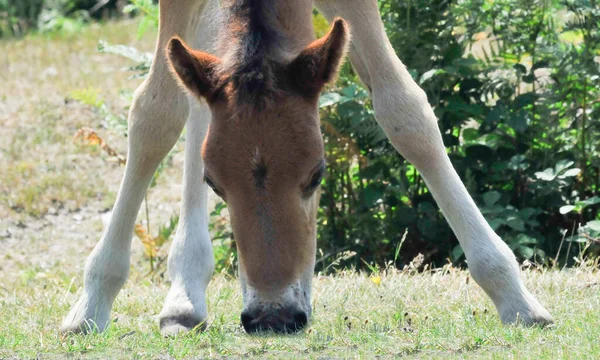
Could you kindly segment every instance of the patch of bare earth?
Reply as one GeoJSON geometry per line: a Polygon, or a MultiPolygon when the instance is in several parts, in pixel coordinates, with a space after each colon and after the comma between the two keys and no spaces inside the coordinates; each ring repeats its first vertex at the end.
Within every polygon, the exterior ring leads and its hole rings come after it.
{"type": "MultiPolygon", "coordinates": [[[[86,91],[96,93],[112,114],[126,114],[131,92],[140,84],[141,79],[128,79],[133,74],[122,70],[132,65],[130,60],[114,55],[97,53],[96,47],[100,38],[112,43],[133,46],[143,51],[152,52],[156,35],[150,32],[141,39],[136,39],[136,22],[119,22],[90,26],[78,34],[32,35],[22,39],[0,41],[0,246],[0,271],[3,275],[0,285],[15,282],[27,271],[55,269],[70,275],[80,276],[85,259],[99,238],[117,192],[123,169],[98,147],[83,145],[72,138],[80,127],[92,127],[119,153],[126,155],[126,138],[121,134],[106,127],[104,116],[96,109],[73,99],[71,95],[75,92],[86,91]]],[[[179,206],[183,152],[177,151],[171,166],[149,195],[151,223],[159,224],[178,212],[179,206]]],[[[134,251],[141,252],[141,246],[135,242],[134,251]]]]}

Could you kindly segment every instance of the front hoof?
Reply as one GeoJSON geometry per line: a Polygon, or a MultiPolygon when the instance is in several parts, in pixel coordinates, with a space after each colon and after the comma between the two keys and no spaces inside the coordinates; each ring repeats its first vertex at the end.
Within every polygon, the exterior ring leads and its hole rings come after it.
{"type": "Polygon", "coordinates": [[[96,325],[94,321],[90,319],[86,319],[79,322],[71,322],[66,319],[61,325],[60,329],[60,333],[64,335],[75,334],[83,334],[85,335],[93,333],[98,333],[103,331],[96,325]]]}
{"type": "Polygon", "coordinates": [[[539,326],[544,327],[552,325],[555,322],[552,316],[531,294],[526,295],[522,301],[513,301],[507,306],[500,311],[500,316],[503,324],[516,324],[528,326],[539,326]]]}
{"type": "Polygon", "coordinates": [[[163,336],[167,337],[185,333],[189,332],[193,330],[199,331],[203,331],[207,328],[205,320],[198,319],[193,316],[181,314],[181,315],[166,316],[160,318],[160,331],[163,336]]]}
{"type": "Polygon", "coordinates": [[[61,334],[86,334],[103,332],[108,325],[110,313],[110,307],[103,306],[101,307],[94,304],[90,304],[84,295],[72,308],[61,324],[60,330],[61,334]]]}

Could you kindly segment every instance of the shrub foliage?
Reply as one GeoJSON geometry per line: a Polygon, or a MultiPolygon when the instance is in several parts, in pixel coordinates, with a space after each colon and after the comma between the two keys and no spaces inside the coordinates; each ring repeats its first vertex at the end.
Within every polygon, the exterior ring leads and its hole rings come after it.
{"type": "MultiPolygon", "coordinates": [[[[600,6],[592,0],[379,0],[385,26],[393,46],[413,77],[425,90],[439,120],[439,126],[451,161],[489,223],[520,258],[543,264],[572,264],[575,253],[596,253],[600,235],[599,205],[600,201],[600,6]]],[[[449,260],[457,264],[464,262],[462,250],[418,172],[394,150],[377,124],[369,94],[347,63],[343,68],[338,83],[321,96],[320,105],[328,168],[323,184],[318,223],[318,272],[338,266],[363,267],[367,264],[383,264],[391,259],[395,266],[402,267],[421,253],[420,260],[439,267],[449,260]]],[[[44,7],[53,4],[65,14],[94,5],[87,1],[0,0],[0,36],[13,31],[15,22],[37,23],[44,7]]],[[[233,269],[235,261],[235,243],[228,227],[221,216],[225,207],[221,204],[214,210],[212,230],[217,244],[217,262],[220,269],[233,269]]],[[[152,0],[134,0],[124,11],[143,14],[139,32],[156,25],[157,9],[152,0]]],[[[131,49],[102,43],[105,52],[122,53],[141,64],[134,68],[145,73],[150,57],[136,59],[131,49]]],[[[316,14],[316,33],[325,33],[328,24],[316,14]]]]}

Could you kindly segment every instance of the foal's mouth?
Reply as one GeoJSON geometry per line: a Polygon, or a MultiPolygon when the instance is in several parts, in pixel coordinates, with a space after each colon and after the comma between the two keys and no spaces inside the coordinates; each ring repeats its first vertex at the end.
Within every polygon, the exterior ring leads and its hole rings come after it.
{"type": "Polygon", "coordinates": [[[308,323],[308,317],[304,311],[297,311],[291,318],[284,320],[265,314],[258,317],[254,317],[247,313],[242,313],[241,318],[241,323],[244,329],[247,333],[252,335],[267,334],[270,332],[277,334],[296,334],[305,328],[308,323]]]}

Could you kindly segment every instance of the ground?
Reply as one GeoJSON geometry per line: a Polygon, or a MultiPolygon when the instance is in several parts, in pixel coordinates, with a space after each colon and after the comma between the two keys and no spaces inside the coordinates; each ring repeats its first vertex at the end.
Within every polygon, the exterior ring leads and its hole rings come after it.
{"type": "MultiPolygon", "coordinates": [[[[149,276],[141,242],[135,240],[130,279],[117,299],[112,312],[113,323],[105,333],[86,336],[60,336],[58,330],[60,322],[81,291],[84,260],[98,240],[110,211],[123,169],[100,149],[71,141],[79,127],[92,127],[118,152],[125,154],[126,138],[105,123],[105,113],[73,99],[83,95],[102,102],[110,113],[125,113],[129,95],[141,81],[127,79],[131,75],[121,70],[132,63],[115,55],[98,54],[95,50],[99,39],[126,44],[151,52],[154,42],[153,33],[136,40],[135,22],[123,22],[89,26],[79,34],[35,35],[20,40],[0,40],[0,294],[0,358],[156,358],[257,357],[364,358],[397,356],[421,358],[600,358],[600,283],[598,271],[586,266],[561,271],[530,268],[524,272],[527,285],[556,318],[556,325],[546,329],[502,326],[493,305],[465,271],[450,267],[426,272],[383,270],[376,274],[341,272],[334,276],[315,276],[312,320],[306,330],[296,336],[246,336],[238,322],[242,304],[238,281],[225,274],[217,274],[208,289],[210,315],[208,331],[171,338],[160,337],[157,318],[169,285],[162,272],[149,276]]],[[[172,161],[149,194],[150,223],[162,224],[178,211],[181,187],[182,151],[179,143],[172,161]]]]}

